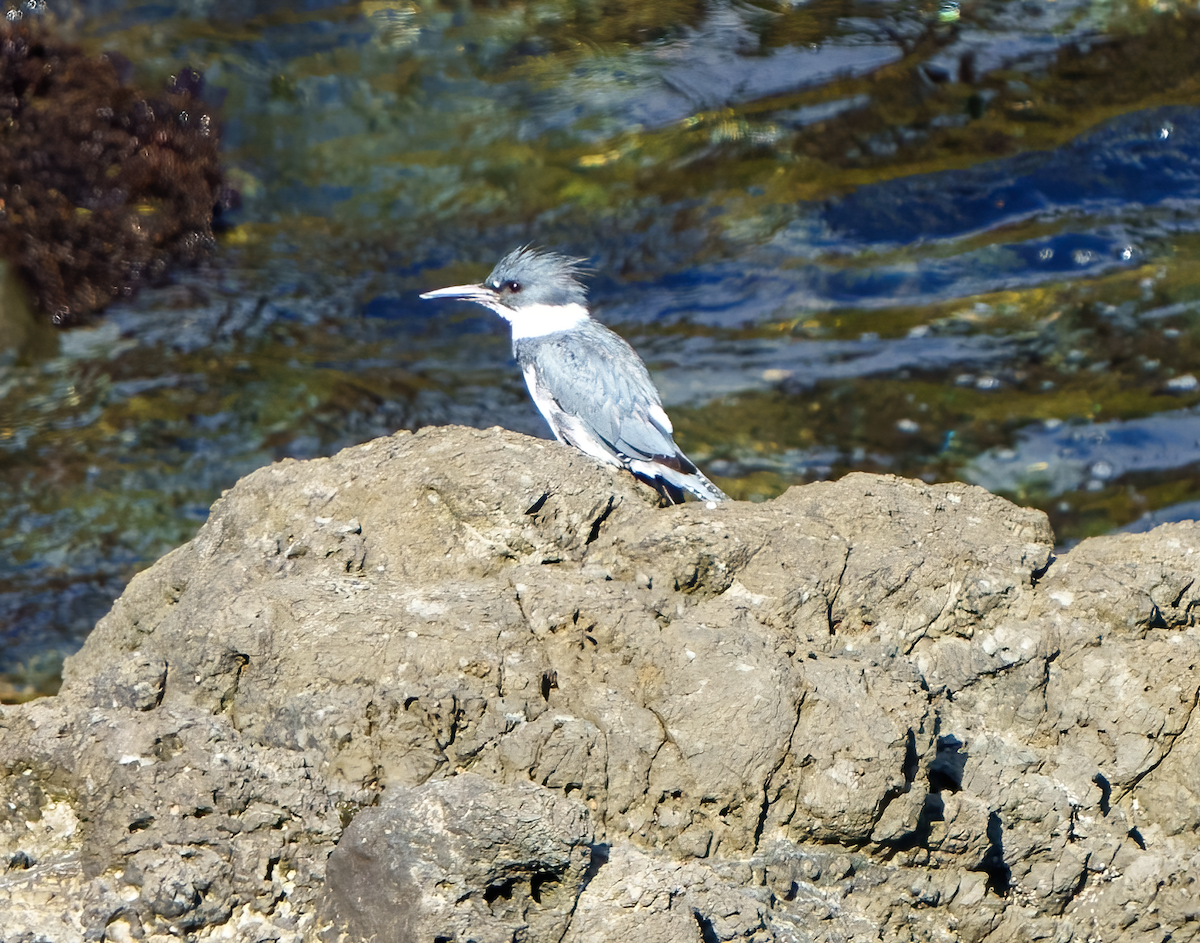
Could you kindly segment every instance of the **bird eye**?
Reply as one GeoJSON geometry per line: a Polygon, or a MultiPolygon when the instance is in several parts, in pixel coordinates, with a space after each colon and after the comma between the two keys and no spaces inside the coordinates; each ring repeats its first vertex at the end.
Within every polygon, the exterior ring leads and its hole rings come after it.
{"type": "Polygon", "coordinates": [[[515,281],[510,280],[504,284],[503,289],[508,292],[515,294],[521,292],[522,288],[521,284],[515,281]]]}

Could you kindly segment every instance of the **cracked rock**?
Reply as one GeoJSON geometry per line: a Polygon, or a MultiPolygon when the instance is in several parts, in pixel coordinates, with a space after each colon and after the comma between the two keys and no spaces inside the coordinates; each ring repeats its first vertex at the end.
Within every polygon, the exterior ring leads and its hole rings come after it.
{"type": "Polygon", "coordinates": [[[412,787],[386,791],[379,807],[361,811],[343,835],[329,859],[319,921],[323,941],[425,941],[439,938],[505,941],[521,935],[558,940],[566,930],[591,861],[592,831],[586,808],[548,789],[527,782],[504,786],[469,773],[412,787]]]}
{"type": "Polygon", "coordinates": [[[771,502],[660,507],[650,489],[563,446],[506,432],[449,427],[384,438],[314,462],[285,461],[250,474],[218,501],[197,537],[136,577],[66,668],[61,694],[0,712],[0,929],[11,939],[430,940],[602,941],[637,934],[656,941],[1069,940],[1196,940],[1198,646],[1195,595],[1200,524],[1172,524],[1147,534],[1091,539],[1055,559],[1047,519],[973,487],[857,474],[792,490],[771,502]]]}

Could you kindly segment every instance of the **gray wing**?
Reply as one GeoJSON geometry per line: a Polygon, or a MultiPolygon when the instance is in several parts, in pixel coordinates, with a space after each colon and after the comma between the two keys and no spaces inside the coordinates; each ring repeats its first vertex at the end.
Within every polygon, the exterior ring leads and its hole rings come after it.
{"type": "MultiPolygon", "coordinates": [[[[688,471],[695,469],[673,442],[670,422],[661,405],[661,400],[639,355],[621,338],[597,322],[589,322],[569,331],[517,342],[515,352],[528,377],[531,366],[539,389],[530,391],[558,437],[571,440],[570,429],[559,428],[551,414],[554,406],[601,442],[624,465],[631,459],[651,460],[688,471]],[[538,393],[553,402],[544,408],[538,393]]],[[[585,451],[592,451],[581,442],[571,442],[585,451]]]]}

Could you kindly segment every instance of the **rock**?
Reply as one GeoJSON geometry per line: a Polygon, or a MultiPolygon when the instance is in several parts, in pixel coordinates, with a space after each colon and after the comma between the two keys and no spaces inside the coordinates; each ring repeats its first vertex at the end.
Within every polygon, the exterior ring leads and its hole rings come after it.
{"type": "Polygon", "coordinates": [[[220,499],[197,537],[136,577],[66,668],[62,693],[0,715],[0,839],[10,871],[0,882],[0,925],[57,940],[222,936],[242,940],[609,940],[637,933],[658,940],[1195,939],[1197,703],[1196,556],[1200,525],[1176,523],[1146,534],[1089,540],[1056,559],[1046,518],[973,487],[861,475],[794,489],[770,503],[660,508],[649,489],[560,445],[505,432],[441,428],[374,441],[328,459],[260,468],[220,499]]]}
{"type": "Polygon", "coordinates": [[[547,789],[528,782],[502,786],[471,773],[464,774],[385,794],[380,807],[362,811],[345,831],[328,861],[320,921],[322,940],[355,940],[424,941],[438,938],[507,941],[521,936],[559,940],[566,931],[590,863],[593,836],[586,808],[547,789]]]}

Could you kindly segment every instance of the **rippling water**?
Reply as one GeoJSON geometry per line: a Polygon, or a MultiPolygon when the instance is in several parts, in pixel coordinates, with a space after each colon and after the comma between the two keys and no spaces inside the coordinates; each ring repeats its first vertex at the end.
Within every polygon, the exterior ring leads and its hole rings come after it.
{"type": "Polygon", "coordinates": [[[1200,211],[1200,18],[1184,6],[1001,2],[984,6],[849,2],[604,4],[442,6],[436,3],[209,3],[90,3],[47,13],[92,51],[120,50],[148,86],[189,65],[205,71],[207,99],[220,104],[229,177],[244,199],[210,264],[112,309],[92,326],[58,334],[13,314],[12,288],[0,290],[0,697],[17,698],[54,690],[62,655],[73,650],[132,574],[195,533],[213,499],[241,475],[282,456],[315,457],[400,428],[454,422],[547,434],[511,361],[505,326],[482,309],[417,301],[419,290],[478,278],[513,245],[533,241],[592,259],[595,313],[630,339],[652,366],[685,447],[734,496],[760,500],[799,482],[860,469],[977,483],[1049,512],[1061,540],[1193,514],[1199,500],[1200,211]]]}

